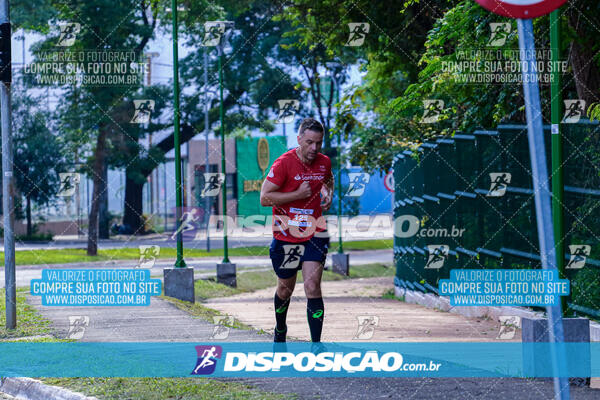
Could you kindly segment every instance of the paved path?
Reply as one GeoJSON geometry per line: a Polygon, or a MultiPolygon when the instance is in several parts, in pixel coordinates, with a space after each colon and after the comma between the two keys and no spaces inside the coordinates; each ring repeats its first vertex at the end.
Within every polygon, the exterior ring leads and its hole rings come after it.
{"type": "MultiPolygon", "coordinates": [[[[57,264],[21,265],[17,266],[16,278],[17,286],[29,286],[31,279],[37,279],[41,278],[41,270],[51,268],[51,269],[72,268],[135,268],[139,265],[137,260],[109,260],[109,261],[57,264]]],[[[393,255],[392,250],[366,250],[362,251],[349,251],[350,257],[351,265],[362,265],[374,263],[380,263],[390,265],[393,263],[393,255]]],[[[222,262],[222,257],[185,258],[188,266],[193,267],[198,274],[210,272],[216,270],[216,264],[222,262]]],[[[247,268],[266,267],[271,267],[271,260],[266,256],[246,256],[242,257],[235,256],[229,258],[235,263],[239,269],[247,268]]],[[[158,259],[151,270],[151,276],[162,276],[164,267],[173,267],[175,259],[158,259]]],[[[4,287],[5,282],[4,275],[4,268],[0,268],[0,288],[4,287]]],[[[326,264],[331,265],[331,256],[328,256],[326,264]]]]}
{"type": "MultiPolygon", "coordinates": [[[[498,323],[485,319],[468,318],[461,315],[433,310],[417,305],[404,303],[394,299],[384,299],[380,296],[393,286],[390,278],[366,278],[351,280],[323,282],[322,287],[325,299],[325,321],[323,341],[355,341],[358,328],[358,316],[371,315],[380,318],[370,341],[393,342],[424,342],[499,341],[496,337],[500,327],[498,323]]],[[[382,399],[416,399],[464,400],[487,399],[505,400],[510,398],[534,400],[554,398],[552,380],[532,380],[513,378],[435,378],[322,378],[266,379],[242,378],[233,380],[252,385],[268,391],[286,394],[295,393],[301,399],[337,400],[382,399]]],[[[273,332],[273,287],[261,291],[224,298],[211,299],[206,305],[219,311],[229,313],[249,325],[273,332]]],[[[301,283],[295,289],[294,298],[288,313],[288,330],[294,339],[309,340],[305,311],[306,303],[301,283]]],[[[600,390],[572,387],[570,398],[580,400],[600,399],[600,390]]],[[[520,341],[520,331],[516,331],[512,341],[520,341]]]]}
{"type": "MultiPolygon", "coordinates": [[[[329,282],[322,283],[326,299],[326,323],[324,340],[352,340],[358,330],[358,314],[375,315],[380,319],[371,341],[495,341],[498,325],[488,320],[469,319],[460,315],[435,311],[419,306],[381,298],[382,294],[392,286],[391,279],[387,277],[329,282]]],[[[389,399],[393,398],[458,400],[469,399],[553,399],[552,381],[496,378],[479,379],[467,378],[430,379],[426,378],[303,378],[269,379],[237,378],[223,380],[243,382],[268,391],[286,394],[295,393],[301,399],[389,399]]],[[[69,315],[88,315],[90,322],[81,341],[207,341],[215,328],[212,324],[192,317],[166,301],[153,298],[150,307],[41,307],[38,298],[29,297],[27,301],[36,306],[44,316],[52,321],[57,337],[67,336],[69,315]]],[[[211,300],[206,306],[230,313],[257,328],[273,329],[272,288],[254,293],[211,300]]],[[[289,319],[291,335],[301,339],[308,339],[302,286],[296,289],[294,302],[290,309],[289,319]]],[[[252,331],[231,329],[228,341],[271,341],[271,335],[262,336],[252,331]]],[[[571,388],[572,399],[600,399],[600,391],[587,388],[571,388]]]]}
{"type": "MultiPolygon", "coordinates": [[[[392,277],[378,277],[337,281],[327,281],[322,283],[322,290],[325,302],[325,322],[322,341],[327,342],[360,340],[365,334],[357,336],[359,329],[359,318],[367,316],[373,317],[377,324],[365,340],[380,342],[411,342],[484,341],[495,341],[500,328],[499,323],[488,319],[470,319],[461,315],[433,310],[419,305],[409,304],[393,299],[383,299],[381,295],[393,288],[392,277]]],[[[206,305],[223,313],[233,315],[242,322],[273,333],[274,316],[273,301],[274,287],[252,293],[207,300],[206,305]]],[[[306,320],[306,299],[302,284],[297,284],[288,313],[288,332],[291,337],[301,340],[311,340],[306,320]]],[[[516,332],[514,341],[520,338],[520,332],[516,332]]]]}
{"type": "MultiPolygon", "coordinates": [[[[60,338],[66,338],[69,330],[69,316],[89,316],[89,325],[85,330],[81,341],[90,342],[175,342],[179,341],[184,342],[204,341],[209,340],[214,330],[214,325],[201,319],[193,317],[186,312],[179,309],[172,303],[153,297],[149,307],[49,307],[41,306],[41,298],[37,296],[27,296],[27,302],[37,308],[44,317],[52,322],[54,335],[60,338]]],[[[249,330],[230,329],[229,337],[222,341],[260,341],[271,340],[270,336],[266,337],[249,330]]]]}

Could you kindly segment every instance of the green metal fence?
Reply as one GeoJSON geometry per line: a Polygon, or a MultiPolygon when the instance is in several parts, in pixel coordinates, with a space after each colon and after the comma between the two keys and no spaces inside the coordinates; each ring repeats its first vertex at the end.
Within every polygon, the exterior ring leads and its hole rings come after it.
{"type": "MultiPolygon", "coordinates": [[[[437,293],[438,280],[449,278],[449,270],[459,268],[541,268],[536,223],[526,125],[500,125],[496,131],[476,131],[471,134],[457,134],[450,139],[441,139],[425,142],[415,152],[405,151],[396,156],[394,162],[395,193],[394,216],[400,222],[395,227],[394,256],[397,270],[395,284],[402,287],[437,293]],[[415,216],[420,223],[416,234],[407,236],[408,219],[398,218],[407,215],[415,216]],[[444,258],[442,263],[432,264],[440,255],[444,258]]],[[[565,244],[566,274],[571,281],[572,293],[568,303],[568,314],[581,313],[600,318],[600,125],[585,120],[575,124],[563,124],[564,156],[564,205],[565,233],[562,239],[565,244]],[[590,247],[583,263],[580,258],[574,260],[573,252],[586,250],[585,245],[590,247]]],[[[548,156],[550,153],[550,127],[545,125],[544,130],[548,156]]]]}

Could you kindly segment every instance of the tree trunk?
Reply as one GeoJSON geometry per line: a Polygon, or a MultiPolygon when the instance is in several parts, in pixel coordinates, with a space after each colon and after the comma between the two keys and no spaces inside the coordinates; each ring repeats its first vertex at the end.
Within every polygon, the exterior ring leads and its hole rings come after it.
{"type": "MultiPolygon", "coordinates": [[[[143,205],[142,201],[143,195],[143,183],[139,184],[128,176],[140,173],[146,179],[159,164],[156,158],[147,159],[146,168],[139,171],[126,171],[125,193],[124,208],[123,224],[130,226],[134,234],[141,234],[145,233],[143,223],[143,205]]],[[[182,124],[180,127],[180,143],[183,144],[192,139],[198,131],[195,127],[189,124],[182,124]]],[[[165,154],[174,148],[174,135],[171,134],[158,143],[153,147],[160,150],[165,154]]],[[[226,108],[235,103],[235,100],[225,100],[225,104],[226,108]]]]}
{"type": "Polygon", "coordinates": [[[597,27],[600,23],[596,14],[592,12],[583,18],[581,10],[591,10],[598,6],[595,0],[574,0],[572,6],[573,7],[564,12],[568,15],[568,22],[570,27],[574,30],[576,34],[572,42],[570,56],[578,98],[586,101],[586,109],[592,103],[600,101],[600,72],[596,59],[597,54],[594,48],[596,40],[597,27]]]}
{"type": "Polygon", "coordinates": [[[132,234],[140,234],[144,233],[143,209],[143,205],[142,201],[143,197],[143,184],[138,183],[129,177],[126,172],[125,193],[125,198],[123,222],[124,225],[128,225],[132,230],[132,234]]]}
{"type": "Polygon", "coordinates": [[[27,228],[27,236],[30,237],[32,236],[32,229],[31,210],[31,201],[30,196],[26,197],[26,208],[27,228]]]}
{"type": "Polygon", "coordinates": [[[107,184],[108,180],[108,167],[106,163],[104,163],[102,178],[102,189],[100,192],[99,215],[99,221],[98,223],[99,227],[98,231],[98,235],[100,239],[109,239],[109,227],[110,221],[108,209],[108,188],[107,184]]]}
{"type": "Polygon", "coordinates": [[[100,126],[95,152],[95,156],[92,173],[93,175],[93,192],[91,202],[89,218],[87,256],[93,256],[97,255],[98,227],[99,205],[100,207],[101,196],[103,185],[103,173],[106,153],[106,127],[100,126]]]}
{"type": "Polygon", "coordinates": [[[594,53],[590,48],[575,42],[573,42],[571,50],[571,60],[578,98],[586,101],[586,109],[591,104],[600,101],[600,71],[593,59],[594,53]]]}

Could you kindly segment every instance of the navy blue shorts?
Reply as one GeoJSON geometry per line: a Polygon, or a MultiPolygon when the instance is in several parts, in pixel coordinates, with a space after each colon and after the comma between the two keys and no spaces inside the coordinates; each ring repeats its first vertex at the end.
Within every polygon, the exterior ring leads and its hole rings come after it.
{"type": "Polygon", "coordinates": [[[295,243],[287,242],[275,239],[271,242],[269,252],[274,271],[279,278],[286,279],[295,276],[298,270],[302,269],[302,262],[307,261],[315,261],[325,263],[329,245],[329,237],[314,237],[309,240],[303,242],[295,243]]]}

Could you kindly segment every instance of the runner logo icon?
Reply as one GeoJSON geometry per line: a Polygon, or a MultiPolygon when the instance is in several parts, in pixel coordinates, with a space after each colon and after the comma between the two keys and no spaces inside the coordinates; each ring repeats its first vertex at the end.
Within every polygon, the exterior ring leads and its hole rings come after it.
{"type": "Polygon", "coordinates": [[[204,173],[204,186],[200,196],[205,197],[213,197],[218,195],[222,186],[225,181],[225,173],[204,173]]]}
{"type": "Polygon", "coordinates": [[[160,251],[160,246],[156,245],[139,245],[140,254],[140,258],[137,267],[142,268],[151,268],[154,266],[156,259],[159,255],[160,251]]]}
{"type": "Polygon", "coordinates": [[[379,320],[379,316],[369,315],[363,316],[357,316],[358,322],[358,327],[357,332],[353,338],[354,339],[363,340],[367,340],[372,338],[376,327],[378,326],[379,320]]]}
{"type": "Polygon", "coordinates": [[[284,253],[284,259],[281,265],[280,269],[293,269],[297,268],[300,263],[301,258],[305,250],[304,245],[283,245],[284,253]]]}
{"type": "Polygon", "coordinates": [[[293,123],[296,114],[299,109],[299,101],[291,99],[285,99],[281,100],[278,100],[278,104],[279,108],[278,116],[276,122],[279,123],[293,123]]]}
{"type": "Polygon", "coordinates": [[[195,346],[196,351],[198,355],[198,358],[196,366],[191,374],[194,375],[208,375],[214,373],[217,363],[217,359],[220,359],[222,355],[222,346],[212,346],[202,345],[200,346],[195,346]]]}
{"type": "Polygon", "coordinates": [[[490,23],[490,27],[491,33],[490,39],[488,42],[488,46],[497,47],[504,45],[511,31],[511,24],[507,22],[501,23],[490,23]]]}
{"type": "Polygon", "coordinates": [[[565,110],[563,120],[564,123],[575,123],[579,122],[580,118],[584,115],[585,111],[586,101],[579,99],[573,100],[564,100],[564,108],[565,110]]]}
{"type": "Polygon", "coordinates": [[[81,25],[78,23],[68,23],[59,25],[60,31],[60,36],[57,42],[57,46],[66,47],[72,46],[76,39],[76,35],[81,31],[81,25]]]}
{"type": "Polygon", "coordinates": [[[225,315],[219,315],[213,317],[213,321],[214,325],[213,331],[209,339],[218,340],[223,340],[228,338],[230,331],[230,327],[233,326],[234,320],[233,316],[225,315]]]}
{"type": "Polygon", "coordinates": [[[517,329],[521,327],[521,318],[518,316],[499,316],[498,318],[501,324],[499,332],[496,339],[509,340],[513,339],[516,333],[517,329]]]}
{"type": "Polygon", "coordinates": [[[345,46],[356,47],[360,46],[364,43],[366,36],[370,29],[370,24],[365,22],[358,23],[348,23],[349,31],[349,36],[345,46]]]}
{"type": "Polygon", "coordinates": [[[430,100],[423,100],[424,113],[421,119],[421,123],[433,123],[438,122],[441,115],[444,110],[444,104],[445,104],[443,100],[432,99],[430,100]]]}
{"type": "Polygon", "coordinates": [[[129,123],[140,124],[144,124],[150,122],[151,115],[154,110],[155,106],[155,101],[148,99],[141,99],[137,100],[133,100],[134,106],[134,113],[129,123]]]}
{"type": "Polygon", "coordinates": [[[80,173],[68,172],[66,173],[59,173],[60,185],[56,196],[67,197],[72,196],[75,192],[80,181],[80,173]]]}
{"type": "Polygon", "coordinates": [[[449,245],[427,245],[428,251],[428,260],[424,268],[427,269],[438,269],[442,267],[448,255],[449,251],[449,245]]]}
{"type": "Polygon", "coordinates": [[[508,186],[511,181],[511,174],[504,172],[500,172],[496,173],[489,173],[491,182],[490,188],[487,194],[488,197],[500,197],[504,195],[508,186]]]}
{"type": "Polygon", "coordinates": [[[570,258],[565,268],[570,269],[578,269],[583,268],[586,262],[586,258],[590,255],[591,249],[591,245],[569,245],[570,258]]]}
{"type": "Polygon", "coordinates": [[[346,196],[351,197],[357,197],[363,195],[367,184],[369,183],[370,178],[370,174],[366,173],[349,173],[349,186],[347,191],[346,196]]]}

